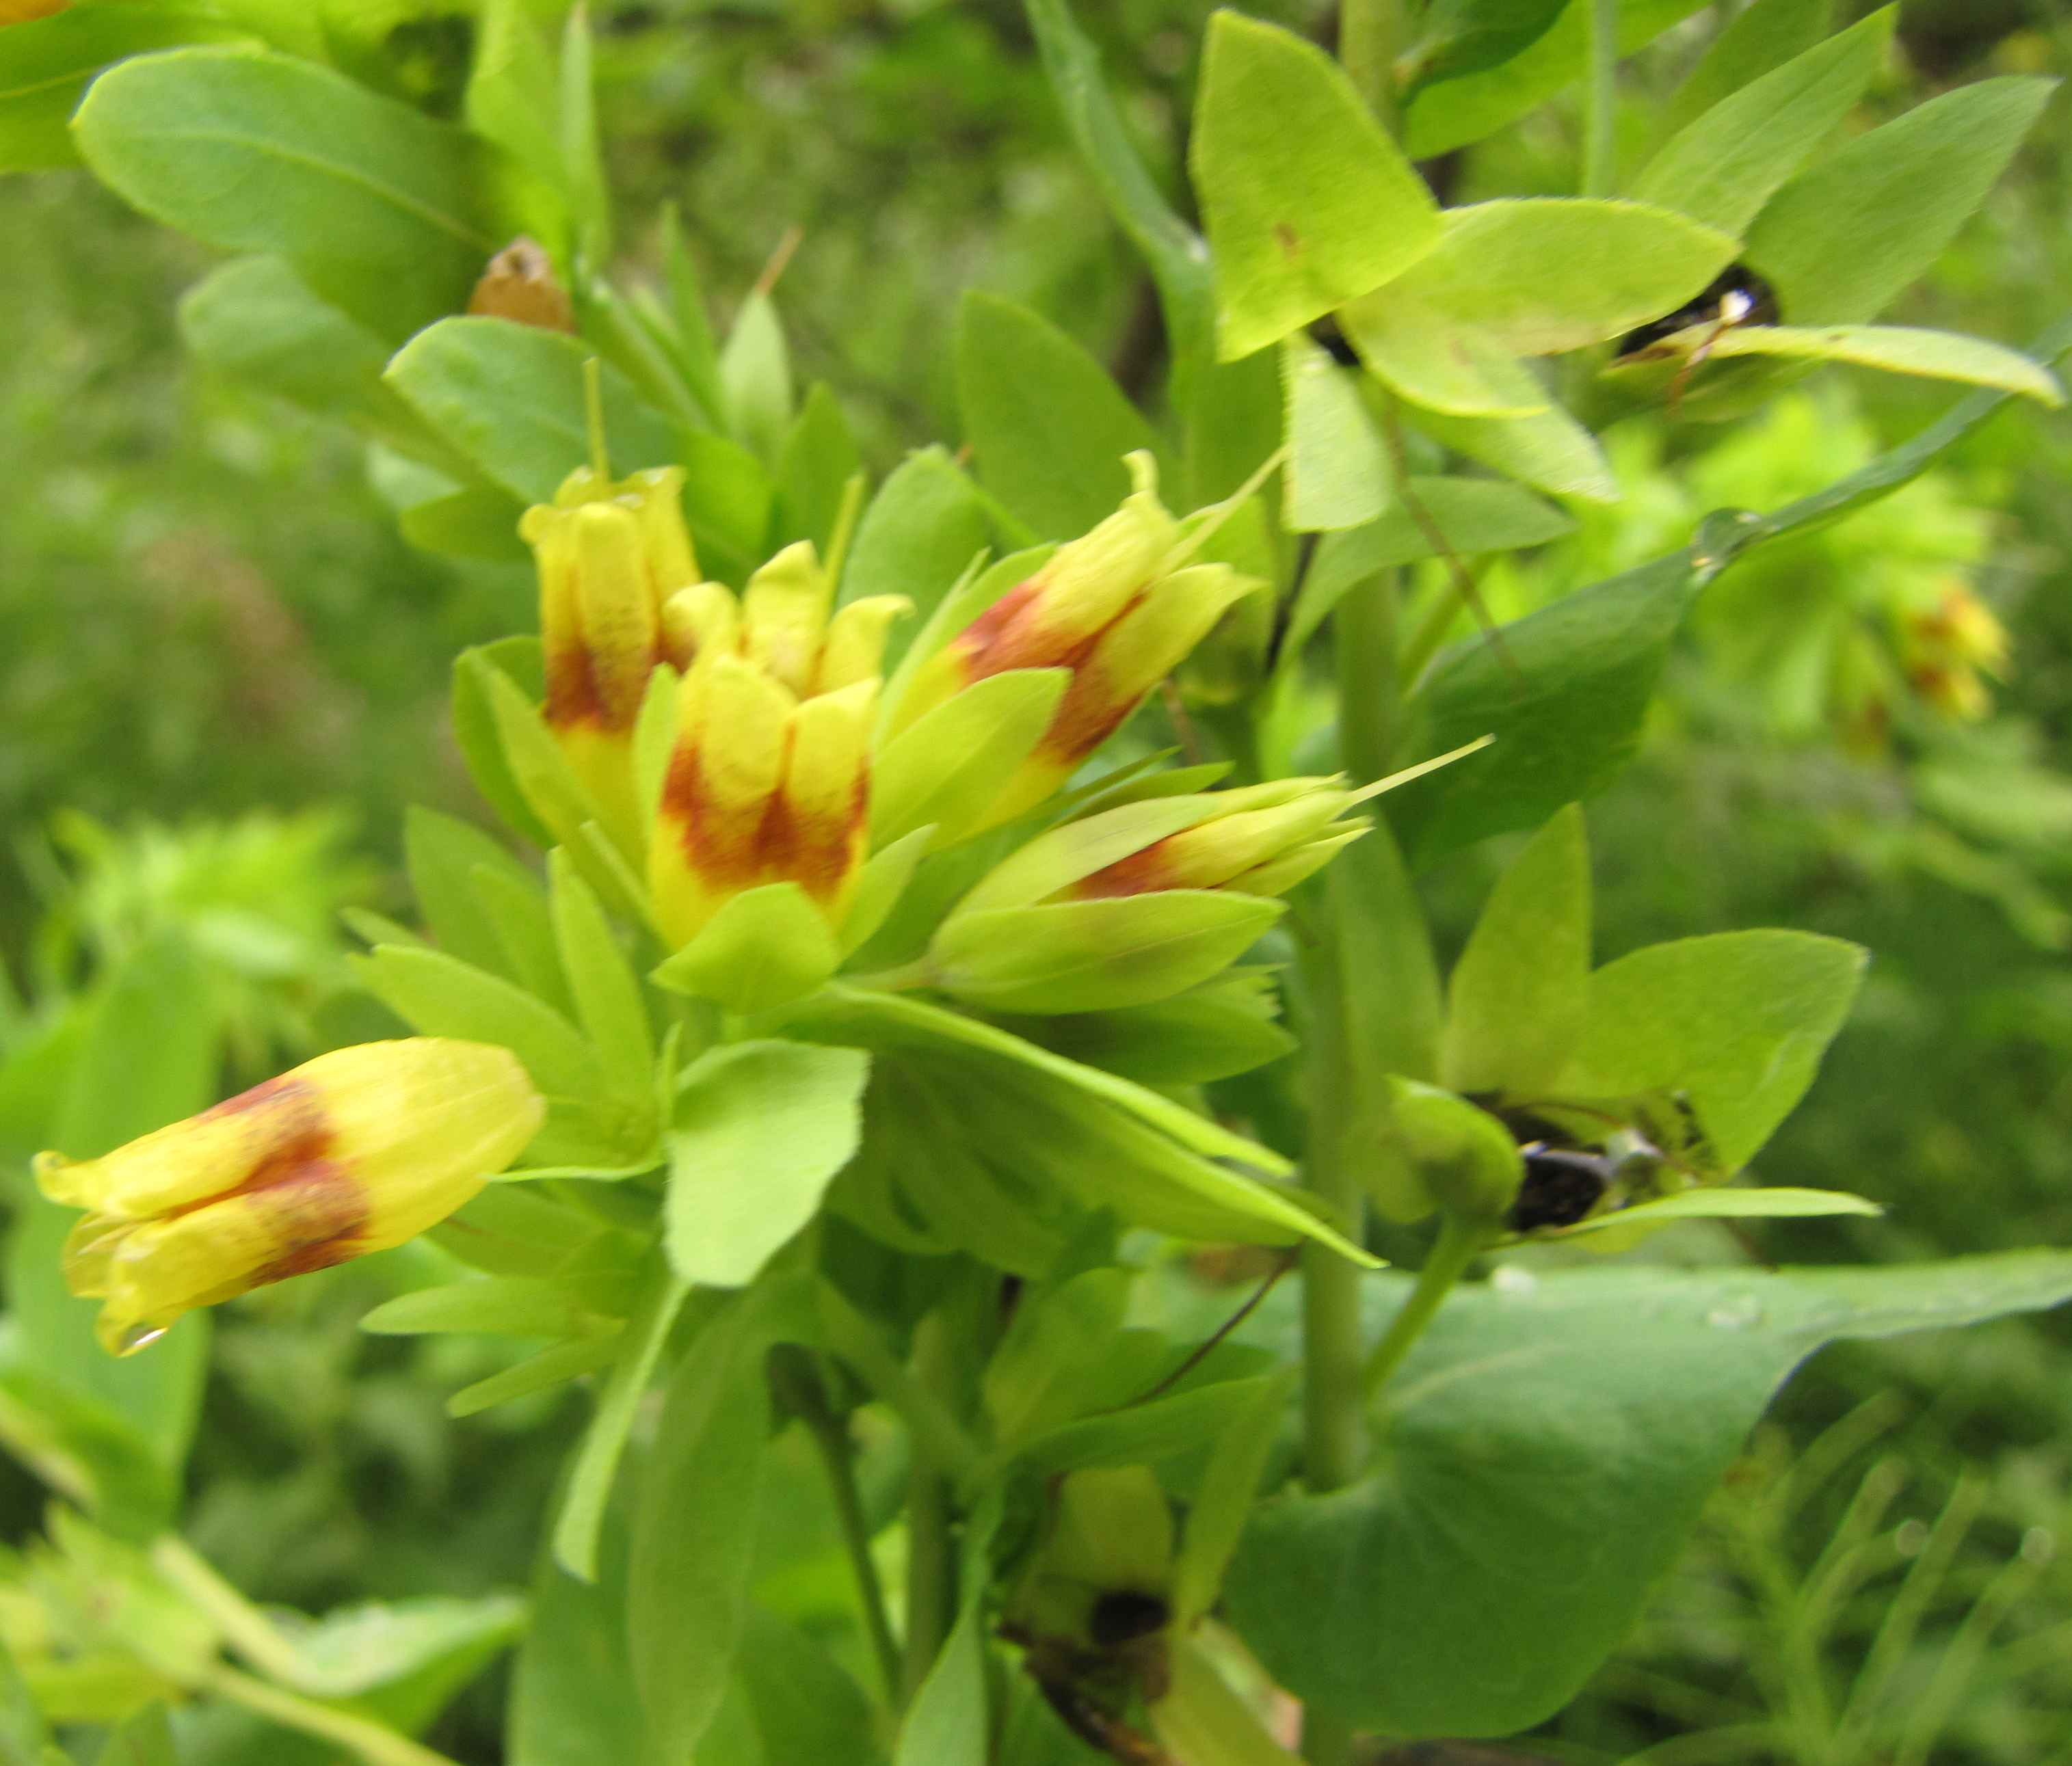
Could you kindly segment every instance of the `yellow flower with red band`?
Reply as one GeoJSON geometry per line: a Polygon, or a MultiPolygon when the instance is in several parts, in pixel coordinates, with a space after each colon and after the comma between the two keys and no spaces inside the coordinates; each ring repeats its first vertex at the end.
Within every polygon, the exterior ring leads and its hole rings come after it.
{"type": "Polygon", "coordinates": [[[64,1272],[74,1293],[104,1301],[97,1332],[109,1352],[125,1354],[154,1338],[185,1312],[405,1242],[460,1208],[530,1142],[545,1117],[545,1104],[514,1055],[503,1048],[448,1038],[417,1038],[364,1044],[332,1051],[188,1119],[86,1161],[45,1152],[35,1163],[37,1183],[52,1201],[88,1210],[66,1242],[64,1272]]]}

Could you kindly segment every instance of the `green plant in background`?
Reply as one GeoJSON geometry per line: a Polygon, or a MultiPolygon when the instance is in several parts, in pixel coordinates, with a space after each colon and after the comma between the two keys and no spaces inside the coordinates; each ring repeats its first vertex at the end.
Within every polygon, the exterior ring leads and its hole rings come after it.
{"type": "MultiPolygon", "coordinates": [[[[2044,82],[1977,81],[1827,151],[1878,65],[1889,10],[1831,37],[1769,0],[1716,39],[1620,180],[1616,65],[1693,5],[1348,6],[1337,62],[1285,28],[1229,12],[1210,22],[1188,155],[1206,239],[1161,195],[1060,0],[1027,10],[1070,133],[1156,284],[1166,342],[1165,385],[1133,400],[1074,341],[1022,306],[971,295],[951,352],[970,462],[924,448],[876,487],[832,394],[799,396],[768,275],[717,341],[684,237],[664,217],[659,284],[618,276],[586,17],[553,49],[517,0],[450,18],[85,3],[0,31],[0,142],[16,165],[68,152],[145,212],[236,252],[183,309],[200,355],[357,430],[407,540],[458,560],[537,561],[541,631],[465,651],[454,674],[454,733],[481,795],[545,872],[473,825],[416,811],[405,843],[422,931],[360,911],[376,1029],[203,1115],[212,1027],[172,1031],[199,983],[178,940],[129,955],[80,1031],[15,1074],[70,1073],[43,1188],[92,1210],[70,1267],[125,1350],[173,1316],[426,1229],[367,1329],[500,1345],[449,1402],[467,1415],[589,1382],[594,1402],[553,1499],[504,1735],[516,1760],[991,1760],[1347,1761],[1359,1737],[1511,1734],[1556,1712],[1620,1641],[1771,1394],[1815,1347],[2055,1304],[2072,1271],[2053,1253],[1857,1271],[1569,1266],[1546,1239],[1629,1244],[1688,1217],[1874,1214],[1854,1195],[1736,1181],[1803,1095],[1856,992],[1861,952],[1800,930],[1681,936],[1595,968],[1581,811],[1630,759],[1686,614],[1742,595],[1823,524],[1902,490],[2014,395],[2057,404],[2055,332],[2030,357],[1971,337],[1868,323],[1937,257],[2036,117],[2044,82]],[[1663,555],[1442,649],[1473,559],[1554,540],[1619,485],[1591,429],[1648,399],[1731,412],[1832,361],[1983,388],[1916,441],[1758,512],[1678,517],[1663,555]],[[1473,143],[1585,79],[1581,193],[1440,205],[1406,158],[1473,143]],[[1530,829],[1444,984],[1412,869],[1530,829]],[[1259,1247],[1300,1279],[1248,1301],[1190,1276],[1169,1242],[1259,1247]],[[486,1119],[391,1070],[430,1055],[483,1070],[486,1119]],[[407,1166],[426,1190],[392,1219],[381,1204],[407,1166]]],[[[374,1761],[435,1758],[406,1737],[512,1623],[508,1600],[364,1615],[349,1661],[281,1635],[171,1531],[204,1349],[198,1320],[138,1357],[97,1359],[83,1308],[56,1292],[62,1210],[27,1197],[15,1238],[13,1441],[72,1504],[15,1576],[16,1732],[99,1722],[117,1756],[224,1758],[209,1722],[225,1700],[374,1761]]],[[[1922,700],[1966,712],[1996,628],[1896,569],[1880,613],[1922,700]]],[[[1772,606],[1778,642],[1838,668],[1827,606],[1772,606]]]]}

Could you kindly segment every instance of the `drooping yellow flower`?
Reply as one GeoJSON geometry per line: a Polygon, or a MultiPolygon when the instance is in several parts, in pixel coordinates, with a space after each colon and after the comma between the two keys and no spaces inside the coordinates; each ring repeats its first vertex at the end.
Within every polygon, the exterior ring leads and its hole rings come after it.
{"type": "Polygon", "coordinates": [[[546,692],[544,719],[602,812],[606,827],[629,852],[638,850],[639,815],[631,756],[632,732],[651,676],[661,661],[686,667],[694,658],[701,600],[698,568],[681,511],[682,470],[668,466],[613,482],[585,467],[569,474],[552,503],[528,508],[520,524],[520,535],[533,549],[538,569],[546,692]]]}
{"type": "Polygon", "coordinates": [[[701,606],[699,649],[679,692],[676,735],[648,851],[649,881],[658,923],[673,947],[688,943],[728,901],[751,888],[796,882],[837,930],[842,925],[865,853],[869,826],[870,742],[888,624],[908,606],[902,597],[868,597],[831,614],[834,587],[808,542],[789,546],[752,576],[738,606],[717,584],[701,606]]]}
{"type": "Polygon", "coordinates": [[[128,1353],[154,1339],[186,1311],[405,1242],[460,1208],[532,1140],[545,1107],[516,1057],[501,1047],[442,1037],[372,1042],[331,1051],[204,1111],[87,1161],[46,1152],[35,1160],[35,1177],[51,1201],[88,1210],[67,1240],[64,1274],[75,1294],[104,1300],[97,1334],[111,1353],[128,1353]]]}

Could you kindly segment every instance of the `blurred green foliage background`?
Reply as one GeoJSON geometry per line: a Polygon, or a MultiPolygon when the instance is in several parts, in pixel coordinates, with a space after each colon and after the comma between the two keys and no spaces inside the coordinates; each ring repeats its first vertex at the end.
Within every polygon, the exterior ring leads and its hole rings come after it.
{"type": "MultiPolygon", "coordinates": [[[[175,306],[208,254],[130,213],[80,172],[0,183],[0,299],[10,345],[0,357],[0,1058],[112,956],[171,926],[200,951],[220,991],[239,1084],[334,1035],[343,903],[395,909],[403,804],[472,811],[442,719],[452,653],[525,624],[533,589],[523,570],[431,560],[405,547],[347,436],[211,377],[182,351],[175,306]]],[[[2072,417],[2005,414],[1914,491],[1759,563],[1766,584],[1726,578],[1684,647],[1643,760],[1592,811],[1603,958],[1653,940],[1773,922],[1837,934],[1876,953],[1864,1000],[1811,1099],[1765,1156],[1770,1181],[1859,1190],[1886,1205],[1885,1220],[1766,1224],[1745,1253],[1779,1261],[1893,1259],[2072,1239],[2072,417]],[[1963,724],[1902,708],[1873,742],[1780,705],[1735,659],[1736,608],[1768,596],[1860,597],[1869,573],[1898,570],[1968,589],[2008,627],[2012,661],[1989,717],[1963,724]]],[[[1734,1733],[1756,1711],[1788,1712],[1803,1764],[2072,1762],[2072,1325],[2052,1317],[1830,1353],[1794,1388],[1638,1640],[1543,1740],[1560,1760],[1756,1761],[1734,1733]]],[[[613,176],[634,216],[673,199],[720,303],[730,306],[797,235],[775,289],[801,376],[833,384],[878,473],[912,446],[957,436],[946,332],[957,293],[976,285],[1034,305],[1145,390],[1162,349],[1154,296],[1068,148],[1018,7],[1009,0],[619,0],[595,8],[613,176]]],[[[253,1597],[313,1607],[394,1591],[472,1593],[520,1581],[572,1410],[561,1394],[456,1424],[440,1408],[484,1349],[361,1337],[356,1320],[405,1275],[378,1259],[257,1295],[223,1321],[192,1486],[193,1542],[253,1597]]],[[[1921,427],[1952,396],[1929,382],[1836,376],[1731,429],[1642,417],[1612,437],[1628,499],[1486,585],[1499,607],[1523,607],[1683,541],[1708,508],[1783,502],[1921,427]]],[[[2061,98],[1984,213],[1893,318],[2020,342],[2058,314],[2072,282],[2072,117],[2061,98]]],[[[1906,0],[1896,60],[1866,122],[1963,79],[2066,66],[2072,16],[2050,0],[1906,0]]],[[[1144,147],[1174,193],[1206,0],[1082,5],[1144,147]]],[[[1580,121],[1560,103],[1430,173],[1450,198],[1572,187],[1580,121]]],[[[465,58],[466,11],[386,0],[384,77],[434,111],[450,108],[465,58]]],[[[1505,852],[1476,851],[1429,880],[1456,939],[1505,852]]],[[[494,1688],[478,1688],[432,1739],[465,1760],[493,1759],[494,1688]]],[[[1635,92],[1667,87],[1710,27],[1702,17],[1629,64],[1635,92]]],[[[0,1471],[0,1524],[11,1539],[34,1528],[41,1499],[26,1475],[0,1471]]],[[[1283,0],[1249,9],[1321,34],[1322,7],[1283,0]]],[[[0,1137],[26,1078],[0,1067],[0,1137]]]]}

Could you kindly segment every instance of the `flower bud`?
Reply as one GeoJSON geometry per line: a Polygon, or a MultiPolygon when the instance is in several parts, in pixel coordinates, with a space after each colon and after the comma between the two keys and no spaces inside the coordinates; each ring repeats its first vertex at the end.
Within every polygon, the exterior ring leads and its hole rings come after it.
{"type": "Polygon", "coordinates": [[[2007,630],[1987,606],[1961,584],[1949,585],[1934,608],[1906,613],[1901,618],[1901,650],[1909,679],[1919,698],[1943,716],[1965,721],[1978,721],[1990,713],[1992,700],[1981,676],[2004,676],[2010,648],[2007,630]]]}
{"type": "Polygon", "coordinates": [[[660,661],[686,667],[696,652],[703,602],[697,563],[681,512],[682,470],[668,466],[613,483],[585,467],[569,475],[551,504],[534,506],[520,520],[520,533],[534,551],[538,569],[546,688],[545,718],[576,774],[595,799],[608,830],[629,850],[636,850],[639,818],[631,754],[632,732],[650,676],[660,661]],[[687,590],[693,604],[677,607],[676,598],[687,590]]]}
{"type": "Polygon", "coordinates": [[[649,851],[649,881],[658,924],[673,947],[685,946],[735,897],[770,883],[796,883],[837,931],[845,920],[865,854],[869,817],[870,748],[879,684],[878,672],[888,623],[907,606],[901,598],[870,598],[830,615],[833,588],[808,543],[784,550],[752,576],[736,611],[713,604],[699,611],[706,638],[679,688],[675,734],[649,851]]]}
{"type": "Polygon", "coordinates": [[[1006,780],[984,817],[958,832],[968,834],[1012,819],[1045,799],[1125,721],[1235,602],[1265,585],[1223,564],[1177,567],[1181,530],[1157,496],[1154,464],[1148,453],[1128,457],[1137,487],[1117,511],[1088,533],[1058,549],[1029,579],[1012,588],[924,663],[901,699],[886,733],[893,737],[979,681],[1011,671],[1063,668],[1071,674],[1062,698],[1033,750],[1006,780]]]}
{"type": "Polygon", "coordinates": [[[1004,861],[967,894],[939,928],[929,953],[936,985],[970,1003],[1005,1012],[1085,1012],[1145,1004],[1194,987],[1234,961],[1281,913],[1274,897],[1303,879],[1366,829],[1336,820],[1359,796],[1333,778],[1295,778],[1235,790],[1138,800],[1048,831],[1004,861]]]}
{"type": "Polygon", "coordinates": [[[1445,1215],[1493,1224],[1502,1221],[1518,1195],[1524,1174],[1523,1158],[1511,1132],[1497,1116],[1452,1092],[1420,1082],[1392,1075],[1389,1079],[1392,1127],[1405,1156],[1433,1204],[1445,1215]]]}
{"type": "Polygon", "coordinates": [[[52,1152],[38,1156],[34,1175],[51,1201],[89,1210],[70,1234],[64,1251],[65,1278],[75,1294],[104,1300],[97,1331],[104,1347],[119,1355],[143,1346],[186,1311],[405,1242],[459,1209],[533,1139],[545,1107],[517,1059],[503,1047],[440,1037],[366,1043],[330,1052],[193,1117],[149,1134],[97,1159],[75,1162],[52,1152]]]}

